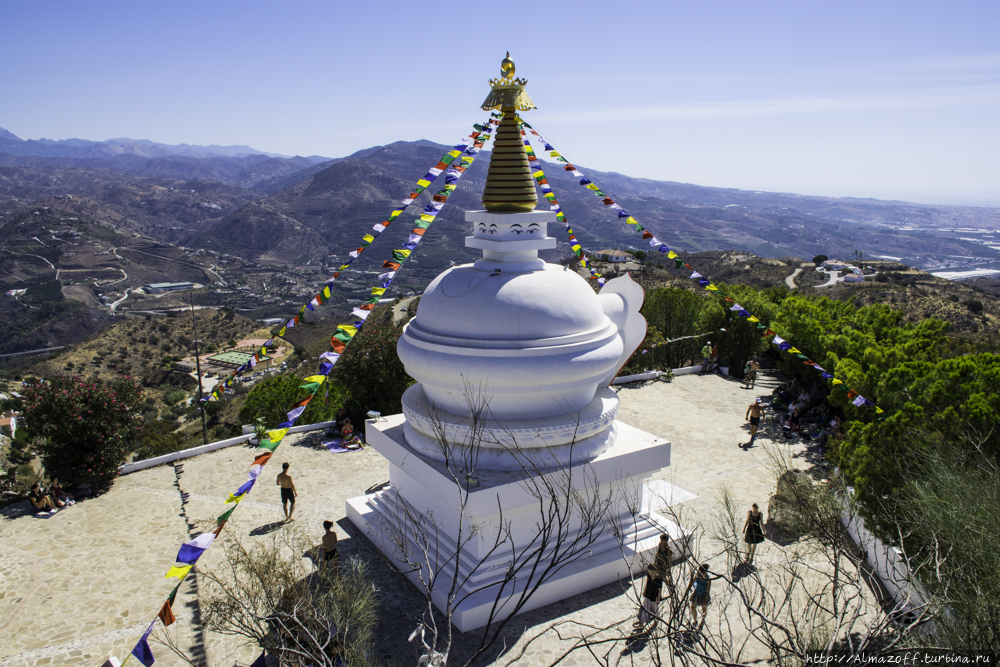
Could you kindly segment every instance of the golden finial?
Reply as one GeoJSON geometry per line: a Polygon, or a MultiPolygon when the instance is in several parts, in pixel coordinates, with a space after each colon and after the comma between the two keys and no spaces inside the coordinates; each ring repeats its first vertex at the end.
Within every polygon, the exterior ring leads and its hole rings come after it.
{"type": "Polygon", "coordinates": [[[505,78],[509,79],[515,76],[515,66],[514,62],[510,58],[509,50],[501,64],[501,75],[505,78]]]}
{"type": "Polygon", "coordinates": [[[527,79],[514,78],[515,70],[515,65],[508,52],[501,64],[501,79],[490,79],[491,92],[481,107],[484,110],[500,109],[504,111],[513,111],[517,110],[524,111],[537,108],[524,89],[527,79]]]}
{"type": "Polygon", "coordinates": [[[492,212],[518,213],[532,211],[538,202],[537,193],[521,134],[520,123],[516,111],[532,109],[536,107],[524,90],[525,80],[514,78],[515,66],[508,52],[501,64],[502,79],[490,81],[491,93],[482,106],[482,110],[501,109],[503,117],[497,128],[482,200],[485,210],[492,212]]]}

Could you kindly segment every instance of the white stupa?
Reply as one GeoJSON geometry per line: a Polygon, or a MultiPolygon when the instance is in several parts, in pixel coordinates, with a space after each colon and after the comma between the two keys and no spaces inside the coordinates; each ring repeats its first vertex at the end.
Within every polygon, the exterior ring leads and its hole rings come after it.
{"type": "Polygon", "coordinates": [[[511,67],[489,98],[507,112],[498,130],[483,202],[490,210],[468,212],[465,219],[474,224],[465,246],[484,251],[481,260],[444,271],[424,291],[416,317],[405,327],[397,349],[408,373],[418,381],[403,394],[403,413],[366,423],[366,439],[390,463],[390,488],[346,501],[349,518],[420,587],[433,572],[441,574],[432,598],[444,610],[456,563],[459,584],[452,620],[463,632],[512,613],[522,591],[545,579],[518,611],[527,611],[619,579],[644,569],[664,532],[676,541],[684,538],[679,527],[649,511],[644,482],[670,463],[670,443],[615,420],[620,402],[608,385],[645,336],[647,324],[639,312],[644,291],[626,275],[608,282],[598,294],[573,270],[541,261],[537,250],[556,247],[556,240],[547,235],[547,223],[557,220],[554,213],[533,210],[536,198],[517,124],[516,109],[533,108],[511,67]],[[602,527],[581,528],[579,517],[567,522],[559,543],[585,542],[587,551],[554,572],[543,574],[553,555],[547,552],[534,558],[540,567],[529,567],[510,580],[510,562],[538,542],[547,500],[539,497],[541,489],[600,502],[602,527]],[[494,548],[499,535],[507,536],[503,548],[494,548]]]}

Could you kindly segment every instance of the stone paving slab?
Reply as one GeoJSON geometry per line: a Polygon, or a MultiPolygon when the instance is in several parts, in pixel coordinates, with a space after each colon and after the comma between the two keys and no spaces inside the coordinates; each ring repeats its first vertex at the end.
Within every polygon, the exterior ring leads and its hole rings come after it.
{"type": "MultiPolygon", "coordinates": [[[[163,579],[181,543],[228,508],[222,501],[245,480],[253,449],[240,445],[119,478],[110,492],[62,511],[48,519],[36,519],[20,506],[4,508],[0,518],[0,665],[98,665],[112,653],[123,660],[177,581],[163,579]]],[[[774,486],[763,447],[739,448],[749,439],[743,414],[754,396],[768,394],[776,382],[765,375],[755,391],[744,390],[738,381],[716,376],[683,375],[672,382],[620,387],[621,421],[672,441],[672,464],[657,476],[699,496],[685,504],[701,519],[711,510],[713,494],[725,484],[747,505],[756,500],[763,508],[774,486]]],[[[326,518],[336,522],[342,558],[358,555],[365,559],[381,595],[380,653],[406,664],[414,662],[414,648],[405,642],[421,609],[422,599],[407,579],[389,570],[370,541],[345,519],[345,501],[388,481],[388,463],[372,449],[338,455],[310,445],[312,433],[289,436],[267,466],[256,487],[233,516],[241,531],[264,533],[280,528],[282,514],[278,489],[272,480],[287,460],[300,495],[294,523],[318,544],[326,518]]],[[[505,649],[490,656],[498,666],[512,661],[528,640],[557,622],[573,619],[599,625],[631,620],[635,610],[629,582],[623,580],[516,617],[502,634],[505,649]]],[[[250,664],[256,653],[238,640],[203,631],[198,620],[198,575],[186,578],[174,607],[178,621],[167,633],[203,665],[250,664]]],[[[529,645],[517,665],[548,665],[570,646],[550,630],[529,645]]],[[[186,665],[158,642],[165,634],[158,629],[151,643],[159,665],[186,665]]],[[[217,544],[199,562],[199,568],[213,568],[223,555],[217,544]]],[[[476,644],[476,631],[457,636],[456,651],[476,644]]],[[[593,664],[590,656],[580,650],[559,664],[593,664]]],[[[778,546],[767,541],[759,552],[763,560],[778,546]]],[[[629,658],[642,665],[646,658],[638,653],[629,658]]],[[[789,453],[801,456],[803,447],[797,444],[789,453]]]]}

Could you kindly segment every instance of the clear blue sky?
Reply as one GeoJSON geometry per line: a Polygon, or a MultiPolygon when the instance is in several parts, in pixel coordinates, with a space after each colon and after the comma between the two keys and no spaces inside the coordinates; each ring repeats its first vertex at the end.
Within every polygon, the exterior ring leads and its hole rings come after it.
{"type": "Polygon", "coordinates": [[[180,1],[166,3],[5,0],[0,9],[0,125],[22,138],[145,138],[166,143],[241,144],[284,154],[341,156],[371,145],[424,138],[450,144],[484,114],[477,110],[508,48],[539,109],[523,115],[578,164],[629,175],[707,185],[816,194],[870,196],[945,203],[1000,204],[1000,2],[839,2],[707,1],[485,3],[180,1]]]}

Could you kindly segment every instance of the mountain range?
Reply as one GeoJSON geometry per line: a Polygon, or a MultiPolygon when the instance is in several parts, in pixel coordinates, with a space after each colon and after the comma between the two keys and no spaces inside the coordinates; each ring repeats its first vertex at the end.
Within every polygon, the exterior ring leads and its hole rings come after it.
{"type": "MultiPolygon", "coordinates": [[[[236,254],[248,259],[286,264],[339,263],[364,232],[387,215],[449,147],[424,140],[371,147],[342,158],[286,157],[260,153],[247,146],[169,146],[144,140],[85,141],[80,139],[23,141],[5,130],[0,131],[0,214],[10,216],[26,204],[69,194],[82,199],[99,222],[104,209],[122,230],[181,245],[236,254]]],[[[638,178],[583,168],[591,179],[668,244],[680,251],[746,250],[765,257],[849,256],[856,250],[899,259],[917,267],[943,264],[957,257],[979,264],[1000,261],[1000,250],[965,234],[941,234],[941,228],[1000,229],[1000,209],[916,204],[868,199],[816,197],[700,186],[638,178]]],[[[583,247],[596,251],[609,246],[648,250],[640,237],[558,163],[544,163],[548,178],[583,247]]],[[[434,226],[455,261],[466,258],[464,211],[479,207],[490,152],[484,151],[465,177],[434,226]]],[[[549,232],[564,242],[562,253],[568,253],[565,232],[552,225],[549,232]]],[[[409,210],[417,212],[431,194],[429,190],[409,210]]],[[[430,234],[421,251],[434,248],[437,236],[430,234]]],[[[391,229],[405,237],[405,222],[391,229]]]]}
{"type": "MultiPolygon", "coordinates": [[[[213,144],[208,146],[187,144],[171,145],[141,139],[119,138],[97,141],[73,138],[61,140],[40,139],[36,140],[23,140],[4,128],[0,128],[0,152],[18,156],[88,158],[103,158],[124,155],[133,155],[141,157],[161,157],[171,155],[178,155],[197,158],[220,157],[244,157],[255,155],[284,158],[288,156],[260,151],[249,146],[241,145],[222,146],[213,144]]],[[[314,156],[305,159],[313,163],[325,161],[329,158],[314,156]]]]}

